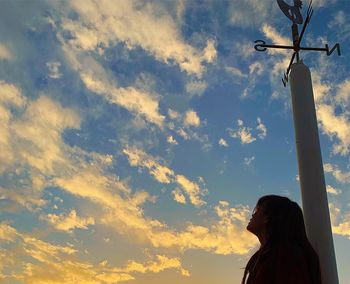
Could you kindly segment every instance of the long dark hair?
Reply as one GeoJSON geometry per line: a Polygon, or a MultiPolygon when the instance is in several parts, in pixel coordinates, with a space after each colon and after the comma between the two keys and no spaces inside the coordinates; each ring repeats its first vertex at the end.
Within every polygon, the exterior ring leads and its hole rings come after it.
{"type": "Polygon", "coordinates": [[[303,216],[302,210],[298,204],[290,200],[289,198],[275,195],[266,195],[259,199],[256,206],[262,209],[267,218],[266,228],[267,234],[267,241],[265,245],[260,247],[258,251],[250,258],[245,268],[242,284],[246,283],[246,278],[248,273],[250,274],[254,273],[254,269],[258,262],[274,251],[274,249],[280,245],[283,245],[296,247],[302,251],[309,269],[311,283],[321,283],[320,276],[320,269],[318,256],[307,238],[303,216]]]}

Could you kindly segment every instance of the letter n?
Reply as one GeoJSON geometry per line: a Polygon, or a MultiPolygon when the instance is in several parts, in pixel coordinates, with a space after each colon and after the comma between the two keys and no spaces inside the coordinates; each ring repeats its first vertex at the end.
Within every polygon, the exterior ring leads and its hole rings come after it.
{"type": "Polygon", "coordinates": [[[339,56],[341,55],[340,46],[338,42],[330,51],[329,48],[328,44],[325,44],[325,46],[327,50],[326,49],[327,55],[328,56],[329,56],[333,53],[336,48],[338,55],[339,56]]]}

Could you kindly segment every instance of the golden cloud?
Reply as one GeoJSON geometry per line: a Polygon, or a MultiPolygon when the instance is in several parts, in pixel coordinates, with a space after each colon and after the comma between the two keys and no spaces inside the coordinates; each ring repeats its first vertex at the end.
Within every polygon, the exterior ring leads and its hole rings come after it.
{"type": "Polygon", "coordinates": [[[159,11],[151,3],[142,7],[136,5],[135,1],[124,1],[116,3],[112,1],[96,1],[90,0],[85,2],[84,7],[77,1],[71,1],[71,6],[80,15],[80,22],[74,22],[68,19],[63,22],[63,28],[70,31],[75,38],[70,39],[70,44],[80,49],[89,51],[98,50],[98,45],[102,44],[107,47],[113,42],[124,42],[130,49],[139,46],[156,58],[156,59],[165,63],[174,62],[179,65],[181,69],[190,74],[201,76],[205,69],[202,62],[213,62],[216,57],[216,51],[214,43],[211,39],[207,41],[207,45],[203,52],[199,51],[188,44],[183,39],[179,28],[171,17],[165,13],[159,14],[159,11]],[[156,33],[150,33],[149,30],[156,30],[156,33]]]}
{"type": "Polygon", "coordinates": [[[0,226],[0,243],[6,241],[12,243],[5,248],[0,250],[0,259],[4,260],[0,266],[0,276],[3,280],[8,281],[20,280],[30,283],[118,283],[134,279],[134,273],[158,273],[169,269],[173,269],[180,272],[183,276],[189,276],[189,272],[183,268],[179,258],[172,258],[162,255],[156,255],[156,260],[151,260],[145,263],[136,262],[131,260],[123,267],[117,267],[109,266],[106,260],[102,264],[97,265],[84,261],[78,260],[76,255],[77,251],[70,246],[64,246],[50,243],[34,237],[29,234],[24,234],[19,232],[11,226],[1,223],[0,226]],[[7,259],[4,258],[6,253],[7,259]]]}
{"type": "MultiPolygon", "coordinates": [[[[128,148],[123,150],[123,153],[127,155],[130,165],[139,167],[147,169],[149,172],[158,182],[167,184],[172,183],[176,183],[183,191],[188,197],[193,205],[198,206],[203,206],[206,202],[201,199],[201,196],[205,195],[207,191],[206,189],[202,189],[199,184],[189,180],[184,176],[176,173],[171,169],[161,164],[158,159],[149,155],[140,149],[134,148],[128,148]]],[[[174,199],[177,201],[181,200],[183,204],[183,199],[174,199]]],[[[179,197],[178,193],[175,197],[179,197]]]]}
{"type": "Polygon", "coordinates": [[[78,216],[77,215],[76,210],[72,210],[67,214],[62,214],[58,215],[54,214],[49,214],[42,219],[46,220],[53,225],[56,229],[64,231],[71,232],[74,228],[88,229],[88,226],[91,225],[95,224],[94,218],[90,217],[86,218],[82,218],[78,216]]]}

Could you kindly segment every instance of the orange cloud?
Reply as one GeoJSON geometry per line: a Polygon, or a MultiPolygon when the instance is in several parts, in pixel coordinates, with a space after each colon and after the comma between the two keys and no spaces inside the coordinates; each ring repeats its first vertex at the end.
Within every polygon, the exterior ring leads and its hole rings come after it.
{"type": "Polygon", "coordinates": [[[30,235],[21,233],[9,225],[0,223],[0,243],[5,241],[11,244],[0,250],[0,260],[2,260],[0,267],[0,279],[7,281],[25,281],[25,283],[108,283],[118,283],[134,279],[136,273],[158,273],[169,269],[173,269],[180,272],[184,276],[189,276],[189,272],[183,268],[179,258],[171,258],[161,255],[157,255],[155,260],[151,260],[145,263],[136,262],[131,260],[123,267],[115,267],[111,266],[105,261],[98,265],[83,261],[78,260],[76,255],[77,251],[70,246],[65,246],[54,244],[41,240],[30,235]]]}

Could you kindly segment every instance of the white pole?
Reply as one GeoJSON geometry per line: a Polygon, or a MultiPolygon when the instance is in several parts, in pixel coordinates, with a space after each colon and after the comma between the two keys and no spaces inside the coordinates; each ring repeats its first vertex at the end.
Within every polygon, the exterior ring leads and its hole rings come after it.
{"type": "Polygon", "coordinates": [[[291,70],[289,79],[291,91],[295,132],[296,143],[303,212],[307,234],[310,241],[319,256],[322,276],[322,284],[339,284],[338,277],[329,211],[324,175],[322,159],[319,139],[317,122],[310,69],[300,61],[291,65],[291,70]]]}

